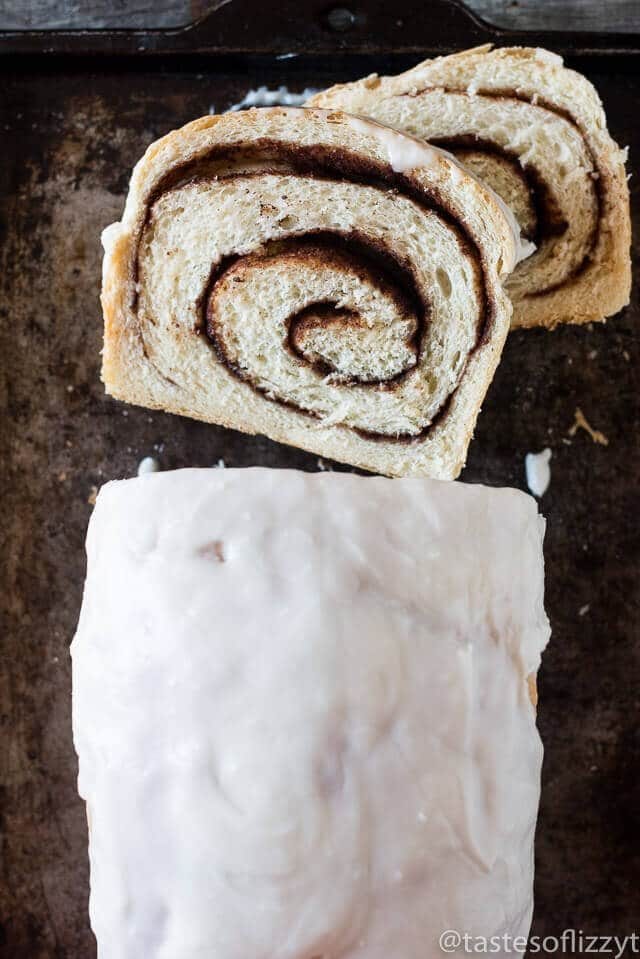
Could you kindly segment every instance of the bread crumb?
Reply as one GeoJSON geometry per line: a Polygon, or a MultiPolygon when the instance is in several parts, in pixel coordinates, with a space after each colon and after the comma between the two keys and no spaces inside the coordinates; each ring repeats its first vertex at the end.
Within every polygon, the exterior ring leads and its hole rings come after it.
{"type": "Polygon", "coordinates": [[[92,485],[90,489],[89,495],[87,499],[87,503],[92,506],[95,506],[98,492],[97,486],[92,485]]]}
{"type": "Polygon", "coordinates": [[[590,604],[585,604],[579,609],[578,614],[578,615],[582,617],[588,613],[590,608],[590,604]]]}
{"type": "Polygon", "coordinates": [[[593,442],[607,447],[609,443],[608,437],[600,431],[595,429],[590,425],[580,408],[576,408],[574,416],[574,423],[568,431],[568,435],[572,437],[576,435],[578,429],[582,429],[589,434],[593,442]]]}
{"type": "Polygon", "coordinates": [[[200,557],[213,560],[219,563],[224,563],[226,560],[223,541],[219,540],[214,540],[207,543],[197,549],[196,554],[200,557]]]}

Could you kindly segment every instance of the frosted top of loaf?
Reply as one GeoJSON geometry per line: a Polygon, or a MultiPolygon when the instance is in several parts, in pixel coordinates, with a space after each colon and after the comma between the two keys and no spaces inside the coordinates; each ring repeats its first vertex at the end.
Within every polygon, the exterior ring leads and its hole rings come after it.
{"type": "Polygon", "coordinates": [[[220,959],[303,959],[324,955],[378,959],[418,959],[438,953],[438,937],[447,927],[481,935],[527,933],[532,905],[532,841],[538,801],[541,751],[526,679],[536,669],[549,632],[543,608],[542,522],[533,499],[517,491],[416,479],[392,480],[349,475],[225,469],[152,474],[106,485],[99,494],[88,537],[88,574],[79,628],[73,644],[74,736],[80,759],[79,787],[88,804],[91,834],[91,916],[102,959],[195,959],[208,954],[220,959]]]}

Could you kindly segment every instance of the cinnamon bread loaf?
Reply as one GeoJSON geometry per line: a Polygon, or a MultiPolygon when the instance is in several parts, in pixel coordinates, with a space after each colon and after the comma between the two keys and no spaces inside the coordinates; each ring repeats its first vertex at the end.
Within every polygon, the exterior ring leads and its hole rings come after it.
{"type": "Polygon", "coordinates": [[[519,255],[517,228],[497,197],[446,154],[377,124],[334,111],[271,108],[203,118],[153,144],[134,171],[123,219],[106,231],[102,299],[105,321],[103,376],[108,392],[120,399],[259,434],[377,472],[452,478],[460,472],[479,408],[499,359],[512,311],[501,283],[519,255]]]}
{"type": "Polygon", "coordinates": [[[424,62],[395,78],[372,75],[357,82],[338,85],[311,98],[309,104],[365,115],[452,151],[464,165],[495,190],[514,211],[524,235],[534,243],[537,251],[518,266],[505,285],[514,304],[513,326],[555,326],[560,323],[583,323],[609,317],[628,303],[631,283],[629,194],[624,166],[625,154],[611,138],[598,93],[585,77],[564,67],[560,57],[541,49],[482,47],[424,62]]]}

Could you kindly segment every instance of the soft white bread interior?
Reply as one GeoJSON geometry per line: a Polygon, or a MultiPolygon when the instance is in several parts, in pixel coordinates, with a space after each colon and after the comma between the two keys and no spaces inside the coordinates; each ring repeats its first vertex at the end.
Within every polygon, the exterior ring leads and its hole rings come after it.
{"type": "Polygon", "coordinates": [[[74,741],[79,755],[79,788],[91,812],[91,917],[101,959],[312,959],[438,959],[440,935],[448,928],[477,936],[527,936],[532,912],[533,848],[542,755],[528,683],[550,634],[543,607],[542,522],[533,499],[517,491],[415,479],[400,480],[284,471],[208,469],[155,474],[107,485],[100,491],[87,538],[88,570],[79,627],[72,645],[74,741]]]}
{"type": "Polygon", "coordinates": [[[514,305],[513,326],[555,326],[560,323],[580,323],[607,318],[629,303],[631,281],[629,194],[624,166],[625,152],[611,139],[599,95],[585,77],[564,67],[560,57],[541,49],[484,47],[426,61],[396,78],[373,75],[356,82],[337,86],[310,99],[310,104],[365,115],[446,147],[497,192],[513,208],[525,236],[536,244],[537,252],[519,265],[506,284],[514,305]]]}
{"type": "Polygon", "coordinates": [[[451,479],[460,472],[479,408],[502,350],[512,310],[500,284],[519,254],[517,229],[496,196],[447,155],[389,129],[339,112],[275,108],[203,118],[153,144],[135,169],[122,222],[106,230],[102,301],[105,320],[103,378],[109,393],[121,399],[256,433],[367,469],[392,475],[418,474],[451,479]]]}

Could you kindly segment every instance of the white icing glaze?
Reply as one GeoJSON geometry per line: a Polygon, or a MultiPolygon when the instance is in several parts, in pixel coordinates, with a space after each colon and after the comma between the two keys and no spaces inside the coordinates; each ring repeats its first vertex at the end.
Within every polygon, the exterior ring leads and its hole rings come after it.
{"type": "Polygon", "coordinates": [[[170,472],[109,484],[100,491],[87,538],[88,573],[79,627],[73,643],[74,737],[80,760],[79,790],[88,803],[92,886],[90,910],[101,959],[308,959],[318,956],[358,959],[423,959],[440,955],[436,940],[447,927],[479,935],[527,935],[532,907],[533,835],[538,803],[541,748],[525,677],[537,668],[549,631],[543,608],[542,523],[533,500],[517,491],[415,479],[393,480],[329,473],[225,469],[170,472]]]}
{"type": "Polygon", "coordinates": [[[122,232],[122,225],[119,221],[111,224],[104,228],[101,235],[101,240],[103,248],[106,253],[110,251],[122,232]]]}
{"type": "Polygon", "coordinates": [[[286,86],[282,85],[277,89],[269,89],[265,86],[249,90],[243,99],[229,108],[227,112],[233,112],[250,107],[260,107],[280,105],[289,106],[302,106],[308,99],[319,91],[312,88],[307,88],[300,93],[292,93],[286,86]]]}
{"type": "Polygon", "coordinates": [[[562,57],[556,53],[543,48],[535,48],[535,58],[541,62],[554,66],[562,67],[564,62],[562,57]]]}
{"type": "Polygon", "coordinates": [[[395,172],[403,173],[417,168],[437,165],[439,158],[446,156],[452,163],[456,169],[454,174],[463,170],[452,155],[430,145],[425,142],[401,133],[393,128],[363,118],[350,116],[347,121],[355,129],[366,136],[374,136],[379,142],[387,156],[389,164],[395,172]]]}
{"type": "Polygon", "coordinates": [[[541,497],[547,491],[551,477],[550,462],[552,454],[550,448],[546,448],[538,453],[527,453],[525,459],[525,465],[526,479],[529,490],[537,497],[541,497]]]}
{"type": "Polygon", "coordinates": [[[453,154],[413,137],[407,136],[390,127],[357,117],[349,117],[349,123],[365,135],[374,135],[386,152],[389,164],[395,172],[404,173],[417,168],[434,166],[443,156],[448,162],[451,178],[454,185],[463,177],[472,179],[491,194],[505,216],[513,239],[515,254],[515,265],[530,256],[536,249],[535,245],[521,236],[520,228],[514,214],[501,197],[484,184],[461,164],[453,154]]]}
{"type": "Polygon", "coordinates": [[[137,471],[137,475],[141,476],[146,474],[158,472],[160,469],[160,465],[156,457],[148,456],[143,458],[138,465],[137,471]]]}
{"type": "Polygon", "coordinates": [[[536,245],[521,235],[520,228],[516,218],[512,210],[498,194],[491,191],[495,199],[509,223],[510,229],[514,237],[516,253],[516,258],[515,265],[532,255],[536,250],[536,245]]]}

